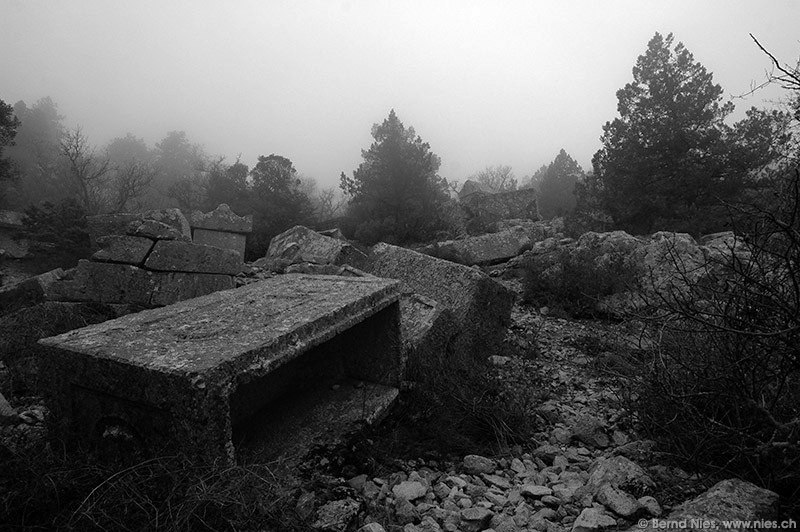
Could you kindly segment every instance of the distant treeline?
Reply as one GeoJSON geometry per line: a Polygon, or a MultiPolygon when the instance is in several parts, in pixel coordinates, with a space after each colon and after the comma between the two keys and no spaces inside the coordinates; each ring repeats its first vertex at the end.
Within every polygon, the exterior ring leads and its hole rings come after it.
{"type": "MultiPolygon", "coordinates": [[[[466,229],[454,195],[460,184],[439,176],[440,159],[411,127],[406,128],[394,112],[372,128],[373,144],[362,152],[363,161],[352,174],[341,173],[340,189],[319,189],[314,179],[300,175],[289,158],[276,154],[260,157],[254,167],[209,156],[204,147],[191,142],[183,131],[171,131],[152,148],[132,134],[114,139],[101,149],[92,145],[80,128],[66,129],[54,101],[45,97],[31,106],[21,101],[12,106],[0,100],[0,208],[30,211],[31,216],[64,211],[76,218],[88,214],[171,207],[208,211],[225,202],[238,214],[254,216],[254,233],[248,243],[248,259],[262,256],[272,236],[295,224],[328,225],[334,218],[348,236],[369,244],[380,240],[401,244],[462,236],[466,229]]],[[[566,216],[571,231],[622,229],[635,234],[661,230],[685,231],[697,235],[726,229],[730,223],[729,204],[766,202],[800,153],[791,132],[800,119],[800,98],[790,83],[785,110],[750,108],[740,122],[728,123],[734,104],[723,100],[723,89],[682,44],[656,33],[633,68],[633,80],[617,92],[619,116],[602,126],[601,148],[593,157],[592,170],[586,173],[563,148],[550,163],[518,181],[509,166],[492,166],[465,178],[479,181],[497,192],[532,186],[538,193],[540,214],[544,218],[566,216]]],[[[786,69],[784,75],[798,74],[795,69],[786,69]]]]}

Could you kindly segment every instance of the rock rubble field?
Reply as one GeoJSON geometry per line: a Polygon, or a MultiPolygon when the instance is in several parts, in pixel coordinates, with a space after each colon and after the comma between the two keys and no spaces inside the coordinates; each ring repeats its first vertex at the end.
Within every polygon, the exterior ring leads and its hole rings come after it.
{"type": "Polygon", "coordinates": [[[597,356],[610,355],[601,350],[617,343],[632,342],[632,337],[621,336],[616,327],[603,327],[594,322],[579,322],[550,317],[516,304],[506,340],[515,356],[495,356],[492,360],[500,375],[520,357],[527,358],[546,384],[545,401],[533,406],[539,429],[528,445],[513,445],[492,456],[472,454],[447,464],[433,460],[412,460],[399,463],[395,470],[377,477],[361,473],[339,482],[348,496],[320,504],[309,491],[299,498],[298,513],[310,516],[316,530],[357,530],[361,532],[476,532],[480,531],[509,532],[584,532],[604,530],[641,530],[640,522],[650,526],[683,519],[689,514],[710,519],[753,519],[774,513],[778,496],[741,480],[725,480],[708,489],[715,482],[670,466],[654,450],[655,442],[638,438],[632,427],[632,420],[620,403],[620,390],[596,368],[597,356]]]}

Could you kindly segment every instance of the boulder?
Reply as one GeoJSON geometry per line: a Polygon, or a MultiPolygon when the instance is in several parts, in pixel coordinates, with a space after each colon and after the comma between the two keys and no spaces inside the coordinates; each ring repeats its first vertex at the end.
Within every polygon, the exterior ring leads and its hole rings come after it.
{"type": "Polygon", "coordinates": [[[723,521],[737,521],[775,520],[777,516],[778,495],[771,491],[758,487],[751,483],[737,479],[730,479],[721,481],[699,496],[678,506],[667,517],[656,520],[649,520],[646,527],[637,526],[630,528],[627,532],[664,530],[664,521],[675,523],[686,523],[685,530],[707,530],[711,528],[723,529],[727,531],[742,531],[753,530],[753,527],[736,526],[732,524],[723,525],[723,521]]]}
{"type": "Polygon", "coordinates": [[[643,508],[637,500],[627,493],[608,484],[604,484],[598,490],[596,496],[596,500],[618,515],[625,517],[632,517],[643,508]]]}
{"type": "Polygon", "coordinates": [[[423,249],[423,253],[466,265],[490,265],[505,261],[522,253],[531,246],[531,241],[526,230],[522,227],[519,226],[499,232],[456,240],[450,240],[436,243],[423,249]]]}
{"type": "Polygon", "coordinates": [[[616,520],[599,509],[595,508],[585,508],[575,520],[572,527],[572,532],[590,532],[616,526],[616,520]]]}
{"type": "Polygon", "coordinates": [[[492,474],[497,468],[497,464],[494,460],[478,455],[468,455],[464,457],[463,462],[464,469],[469,473],[474,474],[492,474]]]}
{"type": "Polygon", "coordinates": [[[501,285],[479,270],[432,257],[396,246],[382,243],[373,246],[366,269],[372,275],[402,280],[412,291],[430,298],[450,309],[461,332],[455,341],[455,352],[485,359],[495,354],[502,341],[506,328],[510,321],[510,313],[514,298],[513,292],[501,285]]]}
{"type": "Polygon", "coordinates": [[[608,458],[601,458],[595,461],[588,470],[589,478],[584,488],[590,494],[597,496],[602,486],[609,485],[639,497],[645,495],[655,487],[655,483],[640,466],[622,456],[615,456],[608,458]]]}
{"type": "Polygon", "coordinates": [[[317,264],[329,264],[340,265],[349,264],[356,267],[360,267],[366,258],[362,252],[347,242],[340,239],[325,236],[303,226],[296,226],[274,237],[271,241],[265,258],[273,260],[284,259],[293,262],[307,262],[317,264]]]}
{"type": "Polygon", "coordinates": [[[169,240],[159,240],[155,245],[146,260],[145,267],[150,270],[156,271],[221,274],[234,275],[242,271],[243,265],[242,256],[237,252],[232,250],[219,248],[212,246],[188,242],[169,240]]]}
{"type": "Polygon", "coordinates": [[[347,529],[358,513],[360,506],[358,502],[350,498],[340,500],[332,501],[320,507],[317,513],[317,520],[312,524],[312,528],[317,530],[328,531],[343,532],[347,529]]]}

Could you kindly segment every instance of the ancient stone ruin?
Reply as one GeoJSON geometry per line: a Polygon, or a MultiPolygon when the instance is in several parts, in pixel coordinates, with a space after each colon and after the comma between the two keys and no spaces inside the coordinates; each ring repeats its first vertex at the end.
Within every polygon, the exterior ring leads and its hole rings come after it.
{"type": "Polygon", "coordinates": [[[470,180],[464,184],[459,194],[459,201],[467,216],[467,223],[479,227],[485,227],[491,224],[507,219],[526,219],[536,221],[539,217],[536,196],[536,192],[532,189],[523,189],[494,193],[482,185],[470,180]]]}
{"type": "Polygon", "coordinates": [[[369,277],[355,278],[290,274],[153,310],[140,312],[44,340],[42,377],[56,418],[64,421],[60,434],[91,439],[111,428],[134,435],[149,448],[161,450],[177,445],[189,455],[234,460],[238,446],[250,443],[257,448],[241,452],[267,452],[270,457],[289,441],[310,446],[320,434],[351,430],[356,422],[375,420],[397,395],[400,378],[399,282],[369,277]]]}
{"type": "MultiPolygon", "coordinates": [[[[410,367],[425,370],[427,361],[466,362],[477,371],[509,362],[499,354],[512,324],[515,293],[492,277],[514,278],[522,261],[539,261],[545,275],[555,275],[564,256],[585,256],[596,264],[617,264],[617,256],[638,262],[639,289],[655,291],[676,282],[670,252],[677,251],[691,265],[744,252],[731,234],[711,235],[698,244],[684,235],[660,233],[645,238],[619,233],[588,233],[576,241],[563,236],[563,223],[536,221],[529,204],[516,211],[501,197],[485,203],[517,217],[491,221],[493,233],[438,243],[418,251],[380,243],[369,249],[357,247],[335,232],[323,234],[298,225],[275,237],[263,259],[244,265],[241,252],[252,223],[222,206],[210,214],[194,213],[190,222],[177,210],[92,218],[94,255],[70,271],[54,271],[0,291],[0,314],[38,302],[68,301],[61,305],[120,305],[120,317],[39,340],[36,383],[47,397],[50,436],[101,444],[122,440],[151,456],[172,450],[223,463],[305,456],[314,447],[340,441],[384,417],[404,389],[413,386],[410,367]]],[[[723,481],[704,494],[666,513],[651,495],[655,482],[632,459],[649,448],[646,441],[626,442],[625,437],[586,417],[565,425],[565,418],[587,403],[576,399],[571,405],[541,405],[536,411],[556,425],[540,446],[511,460],[469,456],[454,470],[442,472],[410,467],[385,478],[357,475],[346,482],[359,501],[383,507],[404,530],[595,531],[628,525],[636,518],[646,518],[651,529],[663,514],[674,520],[694,515],[720,519],[734,506],[742,519],[773,516],[776,494],[739,481],[723,481]]],[[[358,518],[361,503],[350,496],[317,504],[301,495],[297,505],[309,504],[315,530],[346,530],[358,518]]],[[[22,419],[10,405],[0,401],[0,421],[22,419]]],[[[557,368],[562,385],[577,378],[557,368]]],[[[379,532],[385,528],[373,521],[360,530],[379,532]]],[[[471,196],[490,195],[478,189],[471,196]]]]}
{"type": "Polygon", "coordinates": [[[92,245],[96,250],[90,260],[82,260],[74,270],[65,273],[55,282],[49,284],[45,295],[48,300],[133,305],[142,308],[158,307],[234,287],[233,277],[243,270],[243,248],[245,236],[252,228],[252,219],[235,216],[225,204],[205,215],[198,213],[192,217],[196,225],[194,229],[178,208],[137,214],[118,214],[91,216],[88,221],[92,245]]]}

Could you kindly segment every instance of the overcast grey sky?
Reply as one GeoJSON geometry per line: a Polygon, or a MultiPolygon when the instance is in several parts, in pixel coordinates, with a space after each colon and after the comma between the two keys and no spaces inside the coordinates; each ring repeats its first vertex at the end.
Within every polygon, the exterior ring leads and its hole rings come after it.
{"type": "MultiPolygon", "coordinates": [[[[442,158],[441,176],[458,181],[488,165],[508,164],[519,178],[550,162],[562,147],[588,170],[605,122],[616,117],[616,91],[632,79],[631,69],[655,32],[674,33],[725,89],[726,96],[746,92],[753,82],[761,82],[770,62],[747,35],[751,32],[776,56],[793,64],[800,56],[800,0],[582,1],[358,1],[216,1],[0,0],[0,99],[12,104],[21,99],[31,104],[45,95],[54,98],[69,127],[79,124],[97,146],[130,132],[152,145],[172,130],[185,130],[192,141],[203,144],[208,153],[253,165],[258,155],[276,153],[291,158],[299,172],[317,179],[324,186],[336,185],[340,171],[351,172],[361,162],[360,150],[369,146],[371,125],[384,119],[391,108],[442,158]]],[[[778,95],[774,91],[736,102],[738,112],[778,95]]]]}

